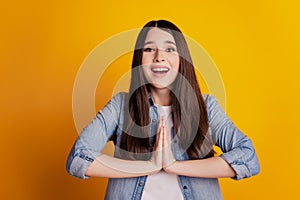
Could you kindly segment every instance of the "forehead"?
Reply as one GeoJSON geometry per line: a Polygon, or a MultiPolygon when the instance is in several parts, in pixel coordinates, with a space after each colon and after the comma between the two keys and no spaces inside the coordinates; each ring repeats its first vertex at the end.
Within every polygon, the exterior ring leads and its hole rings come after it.
{"type": "Polygon", "coordinates": [[[175,44],[175,40],[173,36],[169,33],[159,28],[155,27],[150,30],[149,31],[146,37],[145,42],[145,43],[150,42],[159,43],[163,43],[169,41],[174,42],[175,44]]]}

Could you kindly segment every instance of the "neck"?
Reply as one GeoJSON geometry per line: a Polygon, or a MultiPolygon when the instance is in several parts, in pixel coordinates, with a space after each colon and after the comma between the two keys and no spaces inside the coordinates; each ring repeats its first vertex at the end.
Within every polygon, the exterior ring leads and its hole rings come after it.
{"type": "Polygon", "coordinates": [[[156,89],[150,88],[150,91],[153,97],[155,103],[160,105],[163,106],[167,106],[171,105],[171,101],[170,90],[168,88],[156,89]]]}

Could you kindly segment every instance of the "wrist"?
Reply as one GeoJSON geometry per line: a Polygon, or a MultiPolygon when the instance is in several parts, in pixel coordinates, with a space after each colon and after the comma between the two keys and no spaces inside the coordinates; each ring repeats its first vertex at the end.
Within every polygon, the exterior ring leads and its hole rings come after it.
{"type": "Polygon", "coordinates": [[[164,171],[166,171],[168,173],[173,174],[177,174],[177,175],[179,174],[177,168],[178,170],[178,167],[179,161],[174,160],[174,162],[173,162],[168,165],[163,167],[164,171]]]}

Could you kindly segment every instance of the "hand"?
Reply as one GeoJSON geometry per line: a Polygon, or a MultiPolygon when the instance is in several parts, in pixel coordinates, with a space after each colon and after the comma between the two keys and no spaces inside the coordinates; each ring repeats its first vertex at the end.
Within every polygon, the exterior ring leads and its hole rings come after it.
{"type": "Polygon", "coordinates": [[[172,141],[171,134],[166,131],[165,122],[164,120],[163,125],[161,128],[160,134],[164,136],[162,137],[163,141],[162,143],[163,149],[163,155],[162,166],[165,171],[167,171],[167,168],[175,163],[176,161],[173,154],[171,142],[172,141]]]}
{"type": "Polygon", "coordinates": [[[156,137],[156,140],[154,148],[152,152],[152,156],[150,160],[151,163],[154,164],[155,168],[157,168],[157,172],[161,170],[163,166],[162,163],[163,163],[162,159],[163,161],[163,135],[161,131],[162,130],[163,122],[164,121],[160,120],[158,126],[156,137]]]}

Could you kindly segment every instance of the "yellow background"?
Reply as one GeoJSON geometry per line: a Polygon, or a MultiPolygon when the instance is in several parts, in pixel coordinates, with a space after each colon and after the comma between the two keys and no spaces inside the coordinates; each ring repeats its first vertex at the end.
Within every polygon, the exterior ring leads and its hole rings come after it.
{"type": "MultiPolygon", "coordinates": [[[[72,90],[77,71],[84,59],[94,47],[109,37],[122,31],[140,27],[152,19],[168,19],[178,25],[184,33],[198,41],[206,50],[218,66],[225,85],[227,98],[226,111],[235,124],[253,140],[261,165],[261,173],[257,176],[239,182],[222,178],[221,183],[224,199],[296,199],[300,197],[298,188],[299,172],[299,149],[298,144],[300,140],[299,116],[300,110],[299,85],[300,59],[299,2],[290,0],[284,1],[275,0],[231,1],[181,1],[177,0],[169,1],[87,1],[32,1],[9,1],[1,2],[0,22],[0,44],[1,72],[0,87],[1,97],[0,112],[1,134],[0,146],[1,158],[1,199],[103,199],[107,179],[94,178],[84,181],[70,177],[65,170],[66,157],[77,135],[72,114],[72,90]]],[[[96,95],[96,109],[100,109],[110,97],[112,81],[106,80],[109,89],[104,89],[100,82],[96,95]]],[[[122,57],[113,64],[116,72],[130,68],[130,55],[122,57]]]]}

